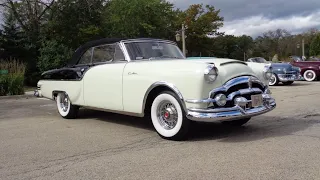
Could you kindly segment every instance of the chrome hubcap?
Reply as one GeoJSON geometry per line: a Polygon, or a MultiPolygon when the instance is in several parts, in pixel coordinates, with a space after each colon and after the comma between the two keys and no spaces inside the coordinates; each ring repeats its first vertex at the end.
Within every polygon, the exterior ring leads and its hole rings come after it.
{"type": "Polygon", "coordinates": [[[68,109],[69,103],[68,96],[67,98],[66,94],[62,94],[60,97],[60,105],[63,111],[66,112],[68,109]]]}
{"type": "Polygon", "coordinates": [[[270,84],[274,84],[276,80],[276,77],[273,75],[272,75],[269,81],[270,84]]]}
{"type": "Polygon", "coordinates": [[[158,107],[157,112],[157,114],[158,120],[161,126],[166,129],[168,130],[172,129],[176,126],[178,118],[178,114],[176,109],[174,105],[168,101],[162,101],[158,107]]]}
{"type": "Polygon", "coordinates": [[[306,76],[308,79],[312,79],[314,75],[313,74],[312,72],[308,72],[306,76]]]}

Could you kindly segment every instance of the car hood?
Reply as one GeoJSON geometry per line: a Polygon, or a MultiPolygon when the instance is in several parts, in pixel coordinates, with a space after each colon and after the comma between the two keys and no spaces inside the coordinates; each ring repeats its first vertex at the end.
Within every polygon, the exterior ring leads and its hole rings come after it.
{"type": "Polygon", "coordinates": [[[271,65],[274,71],[275,70],[282,71],[284,69],[287,71],[294,71],[296,70],[291,64],[287,63],[272,63],[271,65]]]}
{"type": "Polygon", "coordinates": [[[217,58],[207,59],[209,58],[203,59],[198,59],[195,58],[191,59],[165,59],[155,60],[145,61],[147,60],[140,61],[136,61],[136,66],[143,67],[148,67],[148,71],[153,71],[151,72],[157,73],[158,70],[160,72],[167,71],[183,73],[186,78],[190,73],[190,76],[193,72],[197,72],[199,75],[203,76],[204,71],[208,64],[214,64],[217,68],[219,72],[219,80],[223,83],[227,80],[240,76],[249,75],[256,76],[255,72],[249,67],[247,63],[242,61],[231,59],[217,58]]]}

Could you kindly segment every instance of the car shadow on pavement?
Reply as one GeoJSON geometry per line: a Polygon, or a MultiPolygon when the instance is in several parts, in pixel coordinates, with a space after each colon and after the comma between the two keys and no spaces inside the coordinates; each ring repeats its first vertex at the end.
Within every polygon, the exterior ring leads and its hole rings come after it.
{"type": "Polygon", "coordinates": [[[153,131],[153,126],[151,120],[150,121],[144,118],[130,116],[119,114],[101,111],[99,111],[88,109],[80,109],[79,112],[77,119],[80,120],[91,119],[95,119],[101,121],[113,123],[121,125],[139,128],[144,128],[142,129],[153,131]]]}
{"type": "Polygon", "coordinates": [[[267,116],[263,116],[257,117],[260,119],[253,118],[246,124],[242,126],[238,127],[231,127],[225,126],[219,123],[197,123],[193,126],[190,134],[189,141],[217,140],[221,142],[229,142],[233,143],[253,141],[264,139],[272,137],[277,137],[291,135],[297,132],[302,131],[315,124],[320,124],[320,116],[318,113],[316,116],[312,117],[307,116],[298,118],[286,118],[267,116]]]}
{"type": "Polygon", "coordinates": [[[280,83],[276,86],[271,86],[274,87],[290,87],[295,86],[293,87],[302,86],[308,86],[312,84],[309,84],[313,82],[303,82],[305,83],[297,82],[292,83],[294,84],[288,85],[287,85],[280,83]]]}
{"type": "MultiPolygon", "coordinates": [[[[221,142],[229,142],[233,143],[253,141],[259,140],[272,137],[286,136],[296,133],[294,132],[302,131],[315,124],[320,124],[320,113],[315,115],[311,115],[298,117],[294,118],[288,117],[287,118],[270,116],[260,116],[252,118],[248,123],[242,126],[238,127],[231,127],[223,125],[220,123],[206,123],[192,122],[187,142],[188,141],[196,141],[217,140],[221,142]]],[[[120,125],[134,127],[140,129],[148,130],[156,136],[157,136],[152,124],[151,120],[144,118],[135,117],[112,113],[92,110],[88,109],[80,109],[78,119],[80,120],[91,119],[95,119],[101,121],[119,124],[120,125]]]]}

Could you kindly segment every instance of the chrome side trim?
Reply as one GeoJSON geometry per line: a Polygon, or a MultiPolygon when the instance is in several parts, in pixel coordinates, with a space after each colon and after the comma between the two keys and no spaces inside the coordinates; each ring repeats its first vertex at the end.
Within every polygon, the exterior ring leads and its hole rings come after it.
{"type": "Polygon", "coordinates": [[[155,88],[159,86],[165,86],[169,88],[178,96],[180,101],[182,105],[183,110],[186,112],[187,112],[187,110],[184,99],[181,92],[179,91],[177,87],[176,87],[171,83],[169,83],[165,81],[160,81],[153,83],[147,90],[144,97],[142,107],[142,113],[144,114],[145,107],[147,98],[148,98],[150,92],[155,88]]]}
{"type": "Polygon", "coordinates": [[[127,62],[130,62],[131,60],[129,54],[125,45],[121,40],[119,43],[120,48],[122,51],[124,55],[127,62]]]}
{"type": "Polygon", "coordinates": [[[144,114],[140,113],[135,113],[119,110],[113,110],[101,108],[94,107],[88,106],[80,106],[87,109],[89,109],[94,110],[107,112],[119,114],[131,116],[140,117],[144,117],[144,114]]]}

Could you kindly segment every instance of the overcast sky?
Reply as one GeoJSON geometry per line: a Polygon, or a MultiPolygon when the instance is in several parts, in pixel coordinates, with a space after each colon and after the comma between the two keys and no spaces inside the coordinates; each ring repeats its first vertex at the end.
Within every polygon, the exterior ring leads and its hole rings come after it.
{"type": "Polygon", "coordinates": [[[185,9],[192,4],[201,4],[199,3],[214,5],[216,9],[220,9],[220,15],[224,17],[224,27],[219,30],[225,32],[228,34],[238,35],[247,34],[255,37],[268,30],[273,30],[279,28],[287,29],[292,33],[298,33],[311,28],[320,28],[320,0],[263,0],[265,1],[257,0],[168,0],[174,3],[177,8],[185,9]]]}
{"type": "MultiPolygon", "coordinates": [[[[292,33],[298,33],[311,28],[320,28],[320,0],[263,0],[265,1],[257,0],[168,0],[174,3],[177,8],[186,9],[189,5],[201,3],[206,4],[214,5],[216,9],[220,9],[220,15],[224,17],[224,26],[219,31],[225,32],[228,34],[239,35],[246,34],[255,37],[268,30],[273,30],[279,28],[287,29],[292,33]]],[[[1,14],[0,16],[0,23],[1,21],[1,14]]]]}

